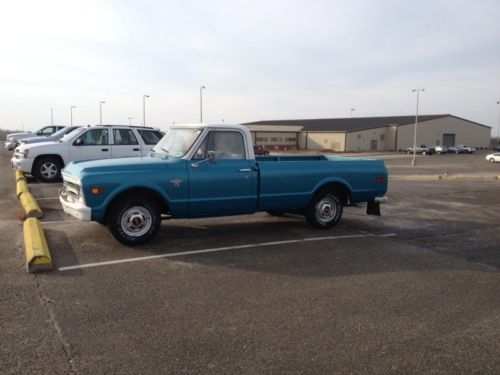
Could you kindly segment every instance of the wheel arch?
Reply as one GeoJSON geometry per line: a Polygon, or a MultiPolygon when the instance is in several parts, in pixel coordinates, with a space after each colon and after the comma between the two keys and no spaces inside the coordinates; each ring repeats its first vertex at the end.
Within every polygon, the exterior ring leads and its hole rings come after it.
{"type": "Polygon", "coordinates": [[[343,205],[348,205],[351,199],[351,190],[348,184],[344,181],[328,181],[322,183],[315,188],[313,195],[313,197],[319,192],[325,190],[333,191],[337,192],[340,196],[343,205]]]}
{"type": "Polygon", "coordinates": [[[146,196],[154,201],[159,209],[161,214],[168,214],[170,210],[168,202],[165,199],[160,193],[153,189],[145,187],[131,187],[121,191],[111,198],[111,199],[107,205],[104,216],[104,221],[108,221],[107,220],[108,215],[114,204],[124,197],[128,195],[141,195],[146,196]]]}

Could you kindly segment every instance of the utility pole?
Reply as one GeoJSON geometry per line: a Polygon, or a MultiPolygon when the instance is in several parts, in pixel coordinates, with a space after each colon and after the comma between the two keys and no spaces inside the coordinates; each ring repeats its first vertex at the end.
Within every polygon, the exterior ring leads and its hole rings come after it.
{"type": "Polygon", "coordinates": [[[418,89],[413,89],[412,92],[417,92],[416,105],[415,125],[414,128],[414,137],[413,156],[411,165],[416,167],[416,149],[417,131],[418,121],[419,101],[419,93],[425,91],[425,89],[424,89],[416,88],[418,89]]]}

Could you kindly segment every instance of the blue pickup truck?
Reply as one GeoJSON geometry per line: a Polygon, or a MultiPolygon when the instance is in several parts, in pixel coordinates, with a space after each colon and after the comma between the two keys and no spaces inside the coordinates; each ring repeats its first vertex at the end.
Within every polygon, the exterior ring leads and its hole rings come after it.
{"type": "Polygon", "coordinates": [[[73,162],[63,169],[63,187],[60,193],[60,201],[65,212],[79,219],[96,221],[107,226],[114,237],[120,242],[127,245],[136,245],[148,242],[157,234],[163,219],[180,218],[196,218],[251,214],[264,211],[274,215],[293,213],[304,215],[308,223],[319,229],[332,228],[341,218],[344,206],[367,203],[367,214],[380,215],[380,203],[386,202],[387,172],[383,161],[343,157],[329,157],[321,155],[305,156],[265,156],[255,157],[251,134],[247,127],[239,125],[204,125],[173,126],[154,148],[149,156],[73,162]]]}

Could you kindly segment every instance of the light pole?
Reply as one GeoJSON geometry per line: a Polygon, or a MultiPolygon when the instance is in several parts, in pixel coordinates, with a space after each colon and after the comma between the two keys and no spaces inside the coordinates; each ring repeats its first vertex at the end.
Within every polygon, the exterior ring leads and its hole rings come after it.
{"type": "Polygon", "coordinates": [[[204,122],[203,121],[203,115],[202,98],[202,90],[205,89],[205,86],[200,86],[200,123],[204,122]]]}
{"type": "Polygon", "coordinates": [[[103,104],[107,103],[104,101],[100,101],[100,125],[102,125],[102,104],[103,104]]]}
{"type": "Polygon", "coordinates": [[[54,123],[53,110],[53,109],[54,108],[50,108],[51,118],[51,124],[53,127],[54,123]]]}
{"type": "Polygon", "coordinates": [[[414,130],[414,139],[413,152],[413,156],[411,165],[414,166],[416,165],[416,146],[417,132],[418,120],[419,100],[419,93],[425,91],[425,89],[416,88],[418,89],[413,89],[412,92],[417,92],[416,107],[415,123],[414,130]]]}
{"type": "Polygon", "coordinates": [[[352,118],[353,117],[353,113],[355,110],[356,109],[352,108],[350,110],[350,117],[352,118]]]}
{"type": "Polygon", "coordinates": [[[143,95],[143,125],[145,128],[146,124],[146,120],[145,103],[145,99],[150,97],[148,96],[150,95],[143,95]]]}
{"type": "Polygon", "coordinates": [[[131,120],[132,122],[133,117],[128,117],[129,123],[130,126],[131,124],[131,120]]]}
{"type": "Polygon", "coordinates": [[[72,106],[74,105],[70,106],[70,125],[73,126],[73,109],[77,107],[76,106],[72,106]]]}

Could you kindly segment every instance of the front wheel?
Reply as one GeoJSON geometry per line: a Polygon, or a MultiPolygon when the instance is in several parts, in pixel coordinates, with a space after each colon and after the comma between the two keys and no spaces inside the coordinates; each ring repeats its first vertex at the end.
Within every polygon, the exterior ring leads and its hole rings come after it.
{"type": "Polygon", "coordinates": [[[307,222],[311,225],[319,229],[327,229],[331,228],[339,222],[343,212],[343,205],[340,196],[335,191],[321,191],[315,195],[308,207],[305,216],[307,222]]]}
{"type": "Polygon", "coordinates": [[[60,160],[56,158],[52,157],[42,157],[35,162],[33,170],[33,173],[37,180],[44,182],[54,182],[60,179],[61,175],[62,164],[60,160]]]}
{"type": "Polygon", "coordinates": [[[161,225],[161,215],[157,206],[153,200],[145,196],[135,195],[129,195],[122,198],[113,205],[106,220],[109,229],[115,239],[125,245],[139,245],[149,242],[157,233],[161,225]]]}
{"type": "Polygon", "coordinates": [[[493,162],[494,164],[495,160],[494,158],[490,158],[489,160],[492,164],[493,162]]]}

